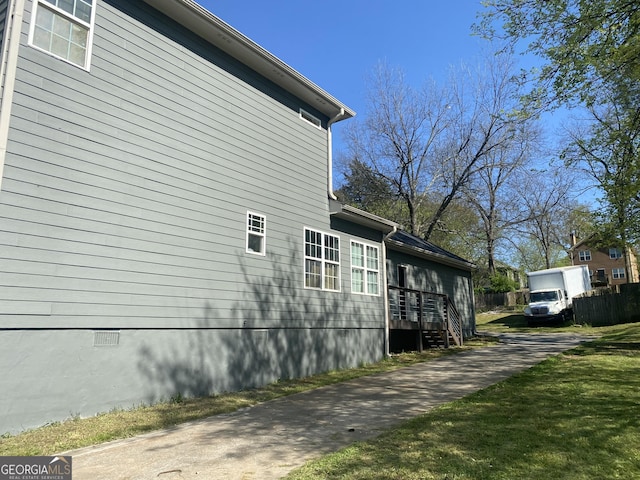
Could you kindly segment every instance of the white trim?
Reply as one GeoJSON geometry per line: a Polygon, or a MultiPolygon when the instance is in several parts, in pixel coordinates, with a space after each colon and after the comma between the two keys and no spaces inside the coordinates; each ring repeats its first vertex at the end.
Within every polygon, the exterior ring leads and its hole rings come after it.
{"type": "Polygon", "coordinates": [[[19,52],[21,31],[23,20],[25,0],[15,0],[7,6],[7,17],[12,19],[7,22],[2,45],[4,46],[0,60],[2,62],[0,74],[3,80],[2,97],[0,105],[0,191],[2,186],[3,174],[6,157],[9,129],[15,84],[18,56],[19,52]]]}
{"type": "Polygon", "coordinates": [[[587,262],[592,260],[591,253],[591,251],[589,250],[580,250],[579,252],[578,250],[578,255],[579,261],[585,261],[587,262]]]}
{"type": "Polygon", "coordinates": [[[381,248],[376,245],[364,242],[358,240],[350,239],[350,244],[349,255],[350,259],[351,291],[352,294],[380,297],[381,293],[381,283],[380,279],[381,275],[381,248]],[[375,272],[377,273],[377,293],[370,293],[369,290],[368,278],[367,274],[374,271],[368,267],[367,260],[368,260],[367,247],[375,249],[377,252],[377,260],[378,266],[375,272]],[[364,247],[363,255],[364,263],[363,267],[358,266],[354,267],[353,263],[352,248],[353,244],[357,244],[364,247]],[[363,271],[363,292],[353,291],[353,272],[354,268],[363,271]]]}
{"type": "Polygon", "coordinates": [[[612,279],[625,279],[626,277],[626,273],[624,268],[612,268],[612,279]]]}
{"type": "Polygon", "coordinates": [[[299,111],[299,118],[319,129],[323,128],[322,127],[322,123],[320,119],[302,108],[300,108],[299,111]]]}
{"type": "Polygon", "coordinates": [[[250,211],[247,211],[245,219],[245,233],[246,231],[245,242],[246,252],[253,255],[266,256],[266,215],[250,211]],[[249,220],[250,216],[260,217],[262,222],[262,231],[258,232],[254,231],[250,231],[249,224],[249,220]],[[257,237],[261,237],[262,241],[262,251],[256,251],[249,248],[249,240],[251,234],[257,237]]]}
{"type": "Polygon", "coordinates": [[[82,69],[86,71],[90,71],[92,52],[93,38],[95,26],[95,19],[97,4],[97,0],[91,0],[91,17],[89,23],[82,20],[52,4],[45,0],[34,0],[29,29],[28,44],[33,48],[48,54],[71,65],[82,69]],[[41,4],[45,4],[45,8],[49,9],[62,17],[87,29],[87,42],[85,56],[85,62],[81,65],[75,63],[48,50],[38,46],[33,43],[36,21],[37,11],[41,4]]]}
{"type": "Polygon", "coordinates": [[[322,291],[341,292],[341,240],[340,236],[314,228],[305,226],[303,229],[303,285],[305,289],[322,291]],[[306,236],[307,231],[322,235],[320,245],[321,253],[321,257],[308,256],[306,251],[307,243],[306,236]],[[318,262],[321,264],[320,279],[320,287],[307,286],[307,260],[318,262]],[[326,264],[337,265],[337,289],[326,288],[325,284],[326,274],[326,264]],[[338,243],[337,261],[328,260],[325,256],[326,241],[326,237],[330,237],[336,239],[338,243]]]}

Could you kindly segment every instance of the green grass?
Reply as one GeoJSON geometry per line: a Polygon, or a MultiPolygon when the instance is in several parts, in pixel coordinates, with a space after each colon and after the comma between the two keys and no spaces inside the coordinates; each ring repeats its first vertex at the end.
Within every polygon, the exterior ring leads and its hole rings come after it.
{"type": "Polygon", "coordinates": [[[219,414],[230,412],[276,398],[367,375],[388,371],[421,362],[429,361],[442,356],[453,354],[471,348],[484,345],[480,338],[477,342],[469,342],[466,347],[443,350],[432,350],[421,353],[407,353],[393,356],[380,362],[353,369],[334,371],[301,379],[281,381],[261,388],[203,398],[190,399],[177,396],[169,402],[127,410],[118,410],[87,418],[76,418],[63,422],[58,422],[13,436],[7,435],[0,437],[0,455],[15,455],[19,456],[48,455],[118,439],[127,438],[140,434],[219,414]]]}
{"type": "MultiPolygon", "coordinates": [[[[590,333],[606,333],[601,338],[546,361],[507,380],[457,401],[441,406],[394,429],[369,442],[362,442],[306,465],[288,476],[288,480],[323,479],[481,480],[546,479],[562,480],[625,479],[640,478],[640,324],[629,324],[602,329],[585,329],[590,333]]],[[[501,326],[518,324],[518,319],[506,318],[501,326]]],[[[497,326],[498,318],[487,320],[497,326]]]]}
{"type": "Polygon", "coordinates": [[[527,333],[535,333],[565,332],[569,331],[584,334],[595,334],[599,335],[607,331],[606,328],[597,327],[593,327],[586,325],[574,324],[569,322],[561,325],[556,325],[532,327],[528,327],[527,322],[522,312],[488,312],[477,314],[476,321],[477,329],[481,331],[498,332],[527,333]]]}

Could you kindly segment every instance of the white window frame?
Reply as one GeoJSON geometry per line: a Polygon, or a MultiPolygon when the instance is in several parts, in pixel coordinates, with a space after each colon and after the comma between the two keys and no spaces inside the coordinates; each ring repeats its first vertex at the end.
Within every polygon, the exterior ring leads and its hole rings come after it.
{"type": "Polygon", "coordinates": [[[622,279],[626,278],[625,268],[613,268],[612,271],[612,278],[615,279],[622,279]]]}
{"type": "Polygon", "coordinates": [[[304,288],[309,289],[331,291],[337,292],[341,291],[340,237],[312,228],[304,227],[304,235],[303,239],[304,247],[304,288]],[[332,271],[336,275],[329,275],[332,271]]]}
{"type": "Polygon", "coordinates": [[[591,261],[591,259],[592,259],[590,250],[583,250],[578,252],[579,254],[579,260],[582,261],[591,261]]]}
{"type": "Polygon", "coordinates": [[[322,128],[322,123],[320,119],[314,115],[305,110],[301,108],[300,107],[299,113],[299,117],[303,120],[317,128],[320,129],[322,128]]]}
{"type": "Polygon", "coordinates": [[[96,0],[85,0],[85,3],[91,3],[91,11],[89,23],[64,10],[54,5],[57,0],[34,0],[29,33],[29,45],[54,57],[79,68],[89,71],[90,69],[95,22],[96,8],[97,4],[96,0]],[[37,45],[33,42],[36,30],[36,23],[38,12],[41,7],[45,9],[75,25],[87,30],[86,48],[84,62],[80,64],[57,54],[50,50],[37,45]]]}
{"type": "Polygon", "coordinates": [[[378,246],[354,240],[351,240],[350,245],[351,273],[351,289],[352,293],[361,295],[380,296],[381,292],[380,281],[380,250],[378,246]],[[362,248],[362,264],[354,264],[354,253],[353,248],[356,244],[362,248]],[[356,283],[357,276],[355,272],[360,272],[362,280],[362,290],[359,289],[356,283]],[[372,285],[369,281],[370,274],[375,274],[376,280],[375,289],[372,293],[372,285]],[[369,261],[373,251],[375,254],[376,265],[374,269],[371,265],[369,261]]]}
{"type": "Polygon", "coordinates": [[[622,250],[618,248],[609,248],[609,255],[610,259],[617,259],[622,258],[622,250]]]}
{"type": "Polygon", "coordinates": [[[266,216],[261,214],[250,211],[247,211],[245,227],[246,225],[246,253],[262,256],[266,256],[266,216]],[[260,241],[260,250],[256,250],[251,247],[252,241],[257,239],[260,241]]]}

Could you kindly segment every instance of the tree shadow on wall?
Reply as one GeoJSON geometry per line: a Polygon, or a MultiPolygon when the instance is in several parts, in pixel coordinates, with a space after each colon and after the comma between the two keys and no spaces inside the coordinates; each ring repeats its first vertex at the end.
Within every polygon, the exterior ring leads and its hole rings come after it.
{"type": "Polygon", "coordinates": [[[215,307],[224,303],[213,299],[206,304],[199,319],[194,319],[189,328],[159,332],[163,341],[144,345],[139,351],[138,370],[148,384],[147,402],[151,403],[170,398],[203,396],[261,386],[282,379],[305,377],[319,372],[352,367],[379,360],[383,355],[384,317],[367,299],[355,298],[347,293],[311,290],[303,287],[302,259],[299,246],[290,242],[287,256],[272,254],[258,259],[241,255],[237,256],[241,277],[235,300],[223,309],[215,307]]]}

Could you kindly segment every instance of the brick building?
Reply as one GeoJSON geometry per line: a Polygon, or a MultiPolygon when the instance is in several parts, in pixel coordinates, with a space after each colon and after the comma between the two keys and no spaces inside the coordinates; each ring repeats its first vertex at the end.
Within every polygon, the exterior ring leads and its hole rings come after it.
{"type": "Polygon", "coordinates": [[[574,234],[571,237],[571,247],[569,252],[573,265],[588,265],[592,285],[595,287],[600,286],[607,286],[638,282],[639,278],[637,257],[633,250],[628,246],[626,250],[621,247],[616,246],[604,247],[596,247],[593,237],[578,242],[574,234]],[[630,258],[627,267],[626,257],[630,258]]]}

